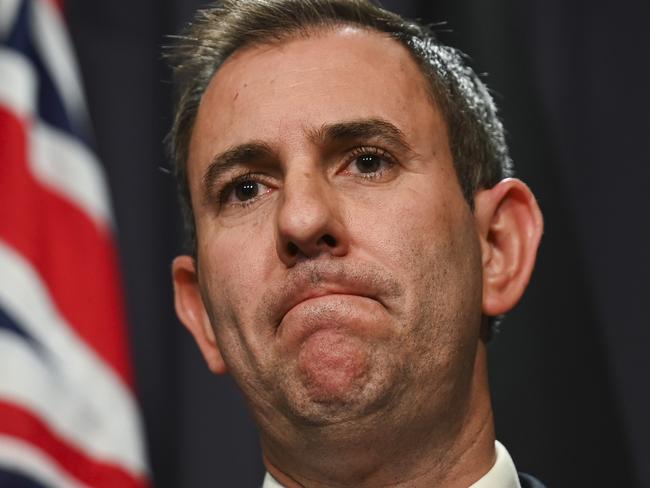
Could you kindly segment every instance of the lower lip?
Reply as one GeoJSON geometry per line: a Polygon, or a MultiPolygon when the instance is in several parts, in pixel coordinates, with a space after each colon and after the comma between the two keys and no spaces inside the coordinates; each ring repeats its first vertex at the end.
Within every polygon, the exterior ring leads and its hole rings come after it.
{"type": "Polygon", "coordinates": [[[385,329],[380,325],[385,321],[384,311],[379,302],[375,300],[364,296],[345,294],[330,294],[322,296],[315,297],[304,300],[293,307],[284,315],[278,329],[278,335],[281,341],[290,349],[298,347],[310,336],[316,332],[327,329],[335,329],[358,335],[376,335],[385,329]]]}

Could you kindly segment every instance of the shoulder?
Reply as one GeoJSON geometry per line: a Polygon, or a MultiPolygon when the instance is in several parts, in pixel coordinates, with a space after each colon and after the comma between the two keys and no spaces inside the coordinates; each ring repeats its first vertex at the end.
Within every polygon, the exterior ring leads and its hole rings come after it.
{"type": "Polygon", "coordinates": [[[521,487],[522,488],[545,488],[545,485],[535,478],[533,476],[519,472],[518,475],[521,487]]]}

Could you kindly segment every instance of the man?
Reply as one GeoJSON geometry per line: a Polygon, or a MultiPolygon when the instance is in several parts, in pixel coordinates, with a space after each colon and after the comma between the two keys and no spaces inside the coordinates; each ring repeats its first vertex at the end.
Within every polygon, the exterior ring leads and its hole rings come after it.
{"type": "Polygon", "coordinates": [[[266,1],[229,1],[201,13],[174,52],[181,94],[171,141],[190,234],[190,254],[173,260],[177,315],[194,337],[213,373],[234,375],[258,424],[267,476],[264,487],[373,487],[377,486],[508,487],[535,485],[529,478],[519,479],[507,451],[495,439],[487,376],[486,346],[493,320],[516,305],[530,279],[543,222],[533,195],[522,182],[513,178],[501,125],[487,90],[457,52],[439,44],[426,29],[360,0],[274,0],[266,1]]]}

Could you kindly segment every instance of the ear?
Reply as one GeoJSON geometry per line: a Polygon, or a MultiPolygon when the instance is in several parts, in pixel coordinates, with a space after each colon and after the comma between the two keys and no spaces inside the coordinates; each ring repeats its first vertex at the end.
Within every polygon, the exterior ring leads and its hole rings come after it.
{"type": "Polygon", "coordinates": [[[537,251],[543,230],[543,219],[538,205],[531,191],[522,181],[508,177],[490,189],[478,191],[475,197],[475,213],[481,244],[483,271],[483,313],[487,316],[496,316],[508,312],[517,304],[529,282],[534,265],[537,251]]]}
{"type": "Polygon", "coordinates": [[[203,355],[211,371],[216,374],[224,374],[227,368],[219,349],[200,291],[199,287],[195,261],[191,256],[183,255],[175,258],[172,265],[172,272],[174,288],[175,309],[179,319],[193,336],[203,355]]]}

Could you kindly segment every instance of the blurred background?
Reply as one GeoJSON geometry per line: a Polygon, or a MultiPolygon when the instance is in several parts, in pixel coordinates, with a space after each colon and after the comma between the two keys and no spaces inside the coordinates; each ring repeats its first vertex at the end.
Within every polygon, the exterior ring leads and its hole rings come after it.
{"type": "MultiPolygon", "coordinates": [[[[468,53],[476,70],[483,74],[501,110],[518,176],[531,186],[545,215],[546,228],[533,281],[522,303],[507,317],[489,349],[491,380],[498,438],[509,450],[519,470],[533,474],[550,486],[650,486],[650,217],[650,155],[650,4],[645,0],[493,0],[383,1],[387,8],[438,26],[440,39],[468,53]]],[[[90,1],[66,0],[64,10],[78,59],[94,131],[93,145],[106,169],[113,200],[137,392],[143,411],[149,461],[155,487],[260,486],[263,472],[255,428],[231,379],[212,377],[188,333],[180,326],[173,312],[169,262],[181,251],[181,223],[163,140],[171,124],[172,90],[170,72],[161,58],[162,49],[204,2],[189,0],[90,1]]]]}

